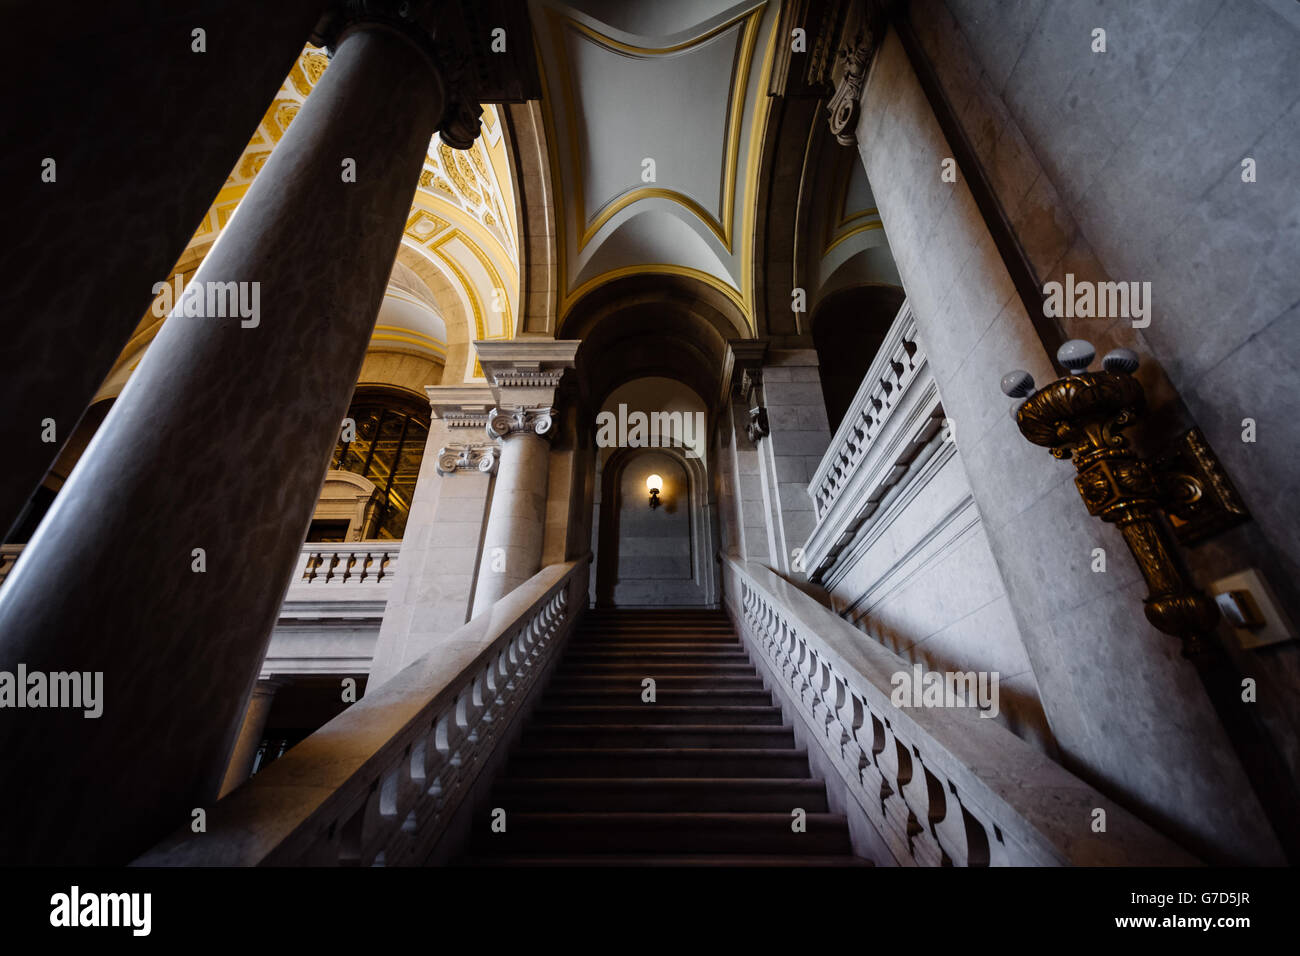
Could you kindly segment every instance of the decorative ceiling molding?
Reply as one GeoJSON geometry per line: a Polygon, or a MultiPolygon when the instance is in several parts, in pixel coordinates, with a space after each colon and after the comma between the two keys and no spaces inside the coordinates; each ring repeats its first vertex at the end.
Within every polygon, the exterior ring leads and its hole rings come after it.
{"type": "Polygon", "coordinates": [[[559,282],[559,326],[581,297],[610,282],[637,273],[692,277],[722,292],[737,305],[751,331],[754,327],[754,236],[759,165],[770,112],[767,85],[779,37],[775,28],[779,10],[768,0],[735,7],[707,23],[680,31],[657,47],[652,40],[637,37],[587,23],[544,0],[533,0],[534,21],[540,27],[537,39],[543,94],[542,117],[547,139],[554,147],[548,156],[557,205],[556,242],[559,282]],[[721,207],[717,216],[672,183],[627,188],[587,217],[585,173],[575,175],[581,143],[575,118],[574,74],[565,49],[566,33],[621,56],[651,59],[689,50],[720,38],[730,29],[738,32],[732,55],[721,155],[725,158],[719,189],[721,207]],[[593,251],[620,236],[647,229],[646,219],[618,215],[643,200],[670,202],[682,222],[700,224],[691,231],[716,244],[717,265],[648,256],[634,263],[618,249],[598,268],[593,251]],[[761,61],[755,57],[762,44],[761,61]]]}
{"type": "Polygon", "coordinates": [[[733,252],[734,230],[734,204],[741,129],[753,56],[765,6],[760,4],[688,40],[661,47],[637,46],[614,39],[571,17],[547,8],[557,60],[563,80],[561,87],[567,118],[569,157],[575,165],[574,188],[575,206],[582,228],[576,247],[580,253],[601,228],[619,211],[642,199],[659,198],[678,204],[699,218],[719,240],[729,253],[733,252]],[[738,31],[736,55],[731,75],[717,214],[712,213],[687,194],[672,188],[649,186],[631,188],[606,203],[589,220],[586,215],[585,178],[578,132],[576,98],[573,81],[576,71],[568,59],[565,31],[571,31],[610,51],[637,59],[651,59],[698,48],[734,29],[738,31]]]}

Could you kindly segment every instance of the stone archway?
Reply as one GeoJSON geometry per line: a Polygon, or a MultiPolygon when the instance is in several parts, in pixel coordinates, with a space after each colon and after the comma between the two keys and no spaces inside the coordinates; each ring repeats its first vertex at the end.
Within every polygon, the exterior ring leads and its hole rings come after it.
{"type": "Polygon", "coordinates": [[[716,571],[713,561],[715,524],[704,463],[678,447],[618,448],[597,470],[599,498],[595,504],[596,533],[594,594],[596,606],[638,607],[713,606],[718,602],[716,571]],[[660,507],[651,510],[644,479],[653,472],[664,478],[660,507]]]}

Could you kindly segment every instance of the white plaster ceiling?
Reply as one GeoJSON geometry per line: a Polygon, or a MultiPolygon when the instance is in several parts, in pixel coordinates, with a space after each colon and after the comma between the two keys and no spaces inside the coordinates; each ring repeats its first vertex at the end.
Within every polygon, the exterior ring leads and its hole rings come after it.
{"type": "Polygon", "coordinates": [[[667,0],[635,4],[611,0],[530,0],[544,80],[544,95],[557,204],[561,207],[562,314],[583,291],[632,271],[694,275],[727,292],[748,315],[752,293],[748,264],[753,225],[750,196],[767,112],[766,86],[778,9],[775,0],[667,0]],[[645,176],[647,158],[654,161],[653,182],[645,176]]]}

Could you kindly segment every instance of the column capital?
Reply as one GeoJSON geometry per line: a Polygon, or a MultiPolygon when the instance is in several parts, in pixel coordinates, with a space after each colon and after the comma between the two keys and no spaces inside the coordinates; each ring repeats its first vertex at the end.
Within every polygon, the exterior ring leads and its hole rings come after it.
{"type": "Polygon", "coordinates": [[[492,408],[488,415],[487,432],[490,437],[507,438],[518,433],[532,433],[545,439],[553,436],[557,409],[548,405],[527,406],[523,405],[503,406],[492,408]]]}
{"type": "Polygon", "coordinates": [[[509,0],[330,0],[310,38],[313,43],[327,47],[331,55],[346,33],[357,27],[395,31],[409,40],[427,60],[444,91],[444,112],[437,128],[443,142],[456,150],[470,149],[479,133],[483,102],[519,102],[539,96],[540,85],[529,42],[530,28],[525,6],[509,0]],[[498,46],[492,41],[497,32],[509,41],[498,46]]]}
{"type": "Polygon", "coordinates": [[[860,115],[860,102],[871,61],[887,26],[885,4],[879,0],[872,0],[866,4],[851,7],[842,32],[843,42],[832,70],[832,79],[836,90],[827,105],[829,128],[840,145],[851,146],[856,144],[856,129],[860,115]]]}
{"type": "Polygon", "coordinates": [[[441,476],[446,477],[461,471],[475,471],[485,474],[492,474],[495,470],[498,460],[498,445],[493,441],[475,443],[450,443],[440,448],[437,454],[436,471],[441,476]]]}

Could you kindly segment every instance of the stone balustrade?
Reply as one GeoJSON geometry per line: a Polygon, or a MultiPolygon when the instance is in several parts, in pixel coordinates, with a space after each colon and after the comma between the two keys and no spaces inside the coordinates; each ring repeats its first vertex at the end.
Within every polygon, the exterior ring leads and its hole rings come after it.
{"type": "Polygon", "coordinates": [[[136,862],[140,865],[409,865],[426,863],[438,852],[442,838],[467,826],[481,777],[484,789],[496,762],[503,760],[520,715],[527,711],[585,605],[590,555],[578,561],[548,566],[452,634],[439,647],[399,672],[246,783],[208,809],[206,833],[194,834],[187,822],[136,862]]]}
{"type": "Polygon", "coordinates": [[[389,584],[395,574],[401,540],[340,543],[311,543],[304,545],[290,587],[309,586],[314,587],[348,585],[389,584]]]}
{"type": "MultiPolygon", "coordinates": [[[[401,540],[340,543],[308,543],[303,546],[290,586],[291,591],[304,587],[318,589],[325,586],[339,587],[345,585],[389,585],[395,573],[401,540]]],[[[4,581],[24,548],[23,544],[7,544],[0,546],[0,584],[4,581]]]]}
{"type": "Polygon", "coordinates": [[[826,515],[848,483],[850,477],[888,421],[926,363],[926,355],[917,342],[916,323],[908,302],[904,302],[883,341],[809,486],[809,493],[813,498],[818,522],[826,515]]]}
{"type": "Polygon", "coordinates": [[[900,865],[1189,865],[1197,861],[1160,834],[973,707],[900,708],[892,703],[893,675],[913,669],[911,664],[862,634],[810,597],[763,566],[724,558],[725,602],[753,658],[776,690],[787,717],[795,716],[796,735],[829,780],[836,774],[852,803],[848,812],[865,816],[900,865]],[[1093,832],[1098,810],[1104,811],[1105,832],[1093,832]]]}
{"type": "Polygon", "coordinates": [[[813,581],[818,581],[914,467],[926,446],[943,427],[944,414],[922,345],[917,340],[916,323],[908,302],[903,303],[809,485],[817,524],[803,548],[803,562],[813,581]]]}

